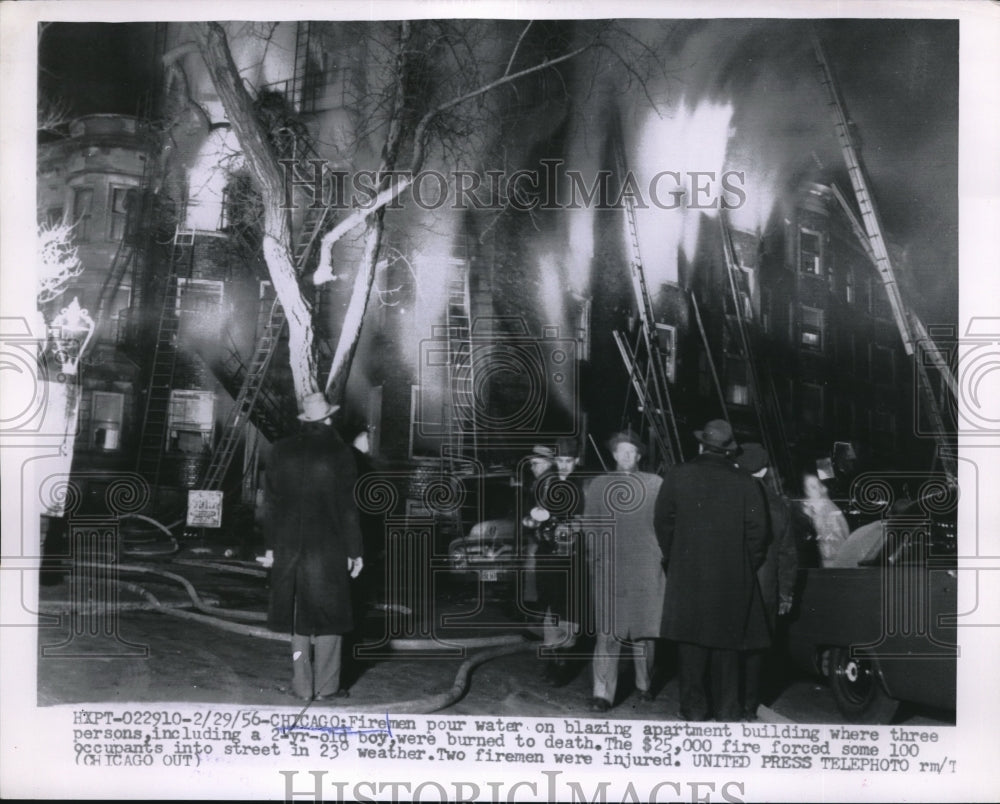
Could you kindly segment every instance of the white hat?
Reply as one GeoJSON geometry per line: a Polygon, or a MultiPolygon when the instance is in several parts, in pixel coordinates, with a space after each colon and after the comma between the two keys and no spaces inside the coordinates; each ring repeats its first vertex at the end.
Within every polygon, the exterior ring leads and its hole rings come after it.
{"type": "Polygon", "coordinates": [[[298,415],[299,420],[306,422],[312,422],[321,421],[333,415],[336,411],[340,409],[340,405],[330,405],[322,392],[313,392],[304,397],[302,401],[303,412],[298,415]]]}

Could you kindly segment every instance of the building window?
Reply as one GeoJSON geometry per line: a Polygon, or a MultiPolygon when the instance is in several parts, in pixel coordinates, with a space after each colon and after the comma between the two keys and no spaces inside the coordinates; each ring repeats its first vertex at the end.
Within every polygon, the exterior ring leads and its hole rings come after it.
{"type": "Polygon", "coordinates": [[[876,344],[869,344],[869,363],[874,381],[880,384],[895,385],[895,368],[894,351],[888,347],[876,344]]]}
{"type": "Polygon", "coordinates": [[[184,338],[217,338],[221,331],[224,318],[223,311],[223,300],[224,282],[217,280],[178,278],[178,294],[175,308],[180,320],[180,332],[184,338]]]}
{"type": "Polygon", "coordinates": [[[822,310],[802,305],[801,310],[800,335],[800,346],[819,351],[823,350],[824,314],[822,310]]]}
{"type": "Polygon", "coordinates": [[[821,235],[817,232],[806,229],[799,229],[799,265],[802,272],[818,276],[822,275],[822,242],[821,235]]]}
{"type": "Polygon", "coordinates": [[[81,187],[74,190],[73,214],[75,240],[80,241],[86,241],[90,239],[90,233],[94,188],[81,187]]]}
{"type": "Polygon", "coordinates": [[[660,323],[655,323],[655,327],[660,351],[663,358],[665,376],[669,382],[675,382],[676,362],[676,330],[674,326],[660,323]]]}
{"type": "Polygon", "coordinates": [[[90,433],[91,440],[90,444],[93,448],[104,451],[118,451],[121,447],[121,436],[123,425],[124,395],[120,393],[94,391],[92,395],[91,422],[90,433]]]}
{"type": "Polygon", "coordinates": [[[824,390],[822,386],[814,383],[802,383],[801,388],[801,400],[800,419],[805,425],[813,427],[822,427],[825,421],[824,402],[824,390]]]}
{"type": "Polygon", "coordinates": [[[761,289],[761,325],[762,329],[765,334],[770,334],[772,322],[772,308],[771,310],[772,299],[770,291],[766,289],[761,289]]]}
{"type": "Polygon", "coordinates": [[[852,270],[849,269],[845,271],[844,278],[844,293],[845,301],[849,304],[854,304],[855,300],[854,275],[852,270]]]}
{"type": "Polygon", "coordinates": [[[741,359],[734,357],[726,357],[726,403],[736,405],[750,405],[750,398],[748,376],[746,363],[741,359]]]}
{"type": "Polygon", "coordinates": [[[171,390],[168,416],[168,447],[169,451],[191,454],[200,454],[211,450],[214,424],[214,394],[210,391],[184,390],[171,390]]]}
{"type": "Polygon", "coordinates": [[[124,238],[127,231],[129,198],[130,188],[111,186],[109,196],[109,240],[119,241],[124,238]]]}

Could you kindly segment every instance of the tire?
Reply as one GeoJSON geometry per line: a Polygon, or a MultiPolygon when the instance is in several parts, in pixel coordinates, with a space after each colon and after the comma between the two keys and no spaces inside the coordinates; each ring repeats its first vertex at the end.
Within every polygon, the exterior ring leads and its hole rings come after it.
{"type": "Polygon", "coordinates": [[[884,689],[878,673],[877,660],[863,656],[852,657],[850,648],[835,648],[831,653],[829,678],[835,700],[839,711],[851,722],[869,724],[885,724],[890,722],[899,705],[899,701],[889,696],[884,689]]]}

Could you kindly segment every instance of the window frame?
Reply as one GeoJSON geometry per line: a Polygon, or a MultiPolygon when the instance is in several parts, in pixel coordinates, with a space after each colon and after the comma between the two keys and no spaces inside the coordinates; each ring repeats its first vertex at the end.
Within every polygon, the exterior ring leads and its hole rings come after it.
{"type": "Polygon", "coordinates": [[[825,347],[825,310],[800,303],[799,329],[798,346],[816,352],[823,352],[825,347]],[[807,324],[806,319],[807,312],[816,314],[817,324],[807,324]],[[807,335],[815,337],[816,343],[806,342],[807,335]]]}
{"type": "Polygon", "coordinates": [[[811,276],[820,277],[824,277],[824,248],[822,232],[805,226],[799,226],[798,231],[798,247],[797,251],[798,261],[798,271],[803,274],[811,276]],[[805,252],[803,246],[803,240],[804,236],[815,238],[817,249],[813,254],[813,258],[812,262],[813,270],[807,270],[805,267],[804,255],[811,252],[805,252]]]}
{"type": "MultiPolygon", "coordinates": [[[[121,452],[122,448],[121,438],[124,427],[124,412],[125,394],[121,392],[95,390],[91,392],[88,429],[88,448],[104,452],[121,452]],[[96,426],[97,422],[110,422],[118,425],[118,438],[114,446],[108,447],[105,441],[98,443],[96,426]],[[116,404],[117,409],[114,416],[110,418],[98,418],[99,398],[108,398],[116,404]]],[[[105,439],[107,434],[105,429],[105,439]]]]}
{"type": "Polygon", "coordinates": [[[95,188],[87,185],[73,186],[73,217],[74,239],[80,242],[89,242],[92,234],[91,230],[92,226],[95,188]],[[85,198],[86,204],[80,203],[85,198]]]}

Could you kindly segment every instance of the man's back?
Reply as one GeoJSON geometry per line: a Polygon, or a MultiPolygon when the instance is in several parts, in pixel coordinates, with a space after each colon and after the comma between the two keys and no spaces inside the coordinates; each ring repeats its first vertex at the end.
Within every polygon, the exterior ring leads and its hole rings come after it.
{"type": "Polygon", "coordinates": [[[675,640],[728,649],[747,648],[746,639],[757,641],[764,638],[757,632],[762,623],[759,605],[753,606],[754,596],[759,600],[754,573],[763,561],[767,542],[767,520],[763,496],[754,480],[738,471],[725,456],[705,452],[689,463],[672,468],[664,480],[656,505],[656,529],[667,570],[667,581],[662,636],[675,640]]]}

